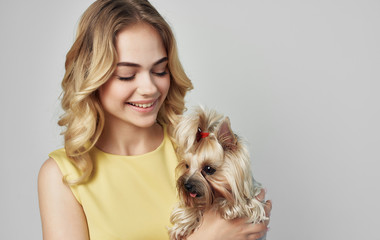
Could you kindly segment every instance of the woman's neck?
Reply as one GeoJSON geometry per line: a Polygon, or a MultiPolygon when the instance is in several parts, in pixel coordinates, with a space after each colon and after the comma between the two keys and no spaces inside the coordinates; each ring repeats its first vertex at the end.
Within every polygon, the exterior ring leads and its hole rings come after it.
{"type": "Polygon", "coordinates": [[[103,131],[96,144],[96,147],[105,152],[118,155],[124,155],[129,156],[145,154],[154,150],[162,143],[164,136],[163,127],[157,123],[156,123],[149,127],[145,127],[143,128],[126,124],[107,124],[107,120],[104,126],[103,131]]]}

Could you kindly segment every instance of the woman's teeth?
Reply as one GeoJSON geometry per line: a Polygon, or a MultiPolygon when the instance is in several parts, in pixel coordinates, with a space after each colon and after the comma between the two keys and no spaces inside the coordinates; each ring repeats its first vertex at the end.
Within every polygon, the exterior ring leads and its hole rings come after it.
{"type": "Polygon", "coordinates": [[[130,103],[128,104],[138,107],[143,108],[147,108],[151,107],[154,103],[153,101],[152,103],[144,104],[130,103]]]}

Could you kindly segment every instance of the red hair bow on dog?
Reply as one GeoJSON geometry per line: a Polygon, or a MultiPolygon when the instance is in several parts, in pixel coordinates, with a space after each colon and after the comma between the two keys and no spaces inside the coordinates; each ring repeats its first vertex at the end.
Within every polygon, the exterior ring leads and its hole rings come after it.
{"type": "Polygon", "coordinates": [[[209,136],[209,133],[207,132],[202,132],[201,128],[198,128],[198,131],[196,137],[197,142],[198,142],[203,138],[205,138],[209,136]]]}

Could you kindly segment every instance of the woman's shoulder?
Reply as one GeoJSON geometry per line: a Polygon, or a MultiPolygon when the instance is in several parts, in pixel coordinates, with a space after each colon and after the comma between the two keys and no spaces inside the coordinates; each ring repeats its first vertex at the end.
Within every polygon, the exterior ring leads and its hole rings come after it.
{"type": "Polygon", "coordinates": [[[78,233],[81,233],[84,237],[80,239],[86,239],[87,229],[85,217],[83,210],[78,199],[71,190],[70,187],[63,183],[63,175],[57,163],[53,158],[49,157],[41,166],[38,176],[38,194],[41,218],[42,218],[44,236],[57,236],[53,229],[66,229],[65,231],[59,234],[64,234],[68,238],[74,236],[78,237],[78,233]],[[66,228],[69,221],[72,224],[70,228],[66,228]]]}
{"type": "Polygon", "coordinates": [[[52,193],[57,193],[57,189],[62,189],[64,184],[62,183],[63,176],[62,172],[59,167],[55,160],[53,158],[49,157],[42,165],[39,172],[38,177],[38,192],[41,199],[41,195],[46,196],[51,196],[48,192],[55,191],[52,193]]]}
{"type": "Polygon", "coordinates": [[[46,180],[52,180],[58,178],[58,179],[62,179],[63,176],[62,173],[59,168],[57,163],[56,162],[53,158],[49,157],[42,165],[38,176],[39,180],[43,179],[46,180]]]}
{"type": "Polygon", "coordinates": [[[48,158],[42,165],[40,169],[39,176],[39,178],[50,178],[59,177],[61,180],[63,175],[61,171],[57,162],[58,159],[63,159],[66,155],[65,150],[66,149],[63,148],[55,150],[48,154],[48,158]]]}
{"type": "Polygon", "coordinates": [[[66,190],[70,188],[77,199],[79,203],[80,201],[78,195],[76,191],[75,187],[64,184],[63,178],[69,181],[77,179],[80,175],[80,172],[70,160],[66,153],[65,149],[61,148],[53,151],[48,155],[49,157],[42,165],[39,172],[38,177],[38,185],[43,189],[47,189],[55,188],[59,189],[66,190]]]}
{"type": "Polygon", "coordinates": [[[46,168],[46,171],[50,171],[48,170],[55,168],[60,171],[61,175],[61,179],[63,175],[64,176],[68,178],[67,180],[72,179],[70,178],[74,179],[80,176],[80,173],[78,169],[66,154],[65,148],[61,148],[53,151],[48,154],[49,157],[41,167],[41,171],[46,168]]]}
{"type": "Polygon", "coordinates": [[[40,169],[38,177],[40,182],[41,179],[51,181],[57,180],[62,181],[62,177],[64,176],[61,165],[60,163],[64,161],[66,159],[68,160],[66,153],[64,148],[59,149],[55,150],[48,154],[48,159],[44,161],[40,169]]]}

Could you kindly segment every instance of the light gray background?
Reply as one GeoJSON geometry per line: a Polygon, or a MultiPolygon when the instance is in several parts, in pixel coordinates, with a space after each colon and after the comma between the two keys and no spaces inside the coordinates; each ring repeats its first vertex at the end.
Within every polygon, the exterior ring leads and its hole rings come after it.
{"type": "MultiPolygon", "coordinates": [[[[195,89],[187,98],[189,107],[199,103],[215,108],[231,117],[233,128],[249,141],[255,177],[267,187],[274,204],[269,239],[297,239],[301,240],[334,239],[380,239],[380,192],[379,188],[380,104],[380,2],[375,0],[271,0],[204,1],[198,0],[151,0],[172,26],[177,37],[180,56],[186,71],[193,81],[195,89]]],[[[63,1],[21,1],[0,1],[1,40],[0,51],[1,85],[0,92],[1,175],[0,239],[41,239],[41,234],[36,185],[38,170],[50,151],[62,146],[62,139],[56,122],[60,113],[59,106],[60,82],[63,76],[65,55],[73,42],[77,21],[82,13],[92,1],[67,0],[63,1]]]]}

